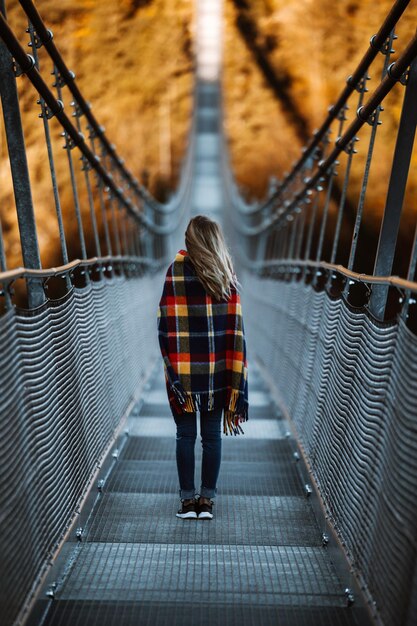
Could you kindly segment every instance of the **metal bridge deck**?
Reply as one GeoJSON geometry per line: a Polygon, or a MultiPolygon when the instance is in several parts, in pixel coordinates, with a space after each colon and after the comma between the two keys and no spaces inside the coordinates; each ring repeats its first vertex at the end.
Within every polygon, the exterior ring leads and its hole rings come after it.
{"type": "MultiPolygon", "coordinates": [[[[354,606],[347,608],[342,584],[332,563],[330,554],[321,544],[321,534],[310,503],[303,493],[303,487],[286,433],[286,423],[278,414],[255,367],[251,367],[251,418],[244,426],[245,435],[222,438],[222,461],[213,521],[181,520],[175,516],[179,503],[175,450],[175,424],[169,411],[161,368],[154,374],[146,400],[137,416],[130,418],[127,442],[106,481],[103,491],[90,516],[82,543],[77,543],[73,532],[68,549],[69,563],[52,603],[41,619],[43,599],[38,601],[29,623],[46,626],[141,625],[281,625],[331,626],[365,624],[363,611],[354,606]]],[[[199,437],[196,443],[196,485],[198,489],[201,467],[201,447],[199,437]]]]}

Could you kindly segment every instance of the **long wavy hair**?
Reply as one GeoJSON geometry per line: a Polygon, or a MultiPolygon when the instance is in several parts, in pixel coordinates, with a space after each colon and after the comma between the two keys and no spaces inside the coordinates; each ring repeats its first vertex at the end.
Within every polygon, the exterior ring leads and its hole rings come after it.
{"type": "Polygon", "coordinates": [[[232,286],[238,289],[239,283],[236,276],[228,249],[222,232],[218,223],[203,215],[197,215],[190,220],[185,233],[185,241],[188,254],[198,277],[208,293],[217,300],[226,300],[230,297],[232,286]]]}

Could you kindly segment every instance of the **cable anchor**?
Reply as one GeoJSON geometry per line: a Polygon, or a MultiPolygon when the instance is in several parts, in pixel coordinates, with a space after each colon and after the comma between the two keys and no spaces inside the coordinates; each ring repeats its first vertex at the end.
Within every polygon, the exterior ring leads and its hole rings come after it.
{"type": "Polygon", "coordinates": [[[45,117],[46,119],[50,119],[53,117],[58,113],[62,112],[64,109],[64,103],[60,100],[56,100],[57,109],[58,109],[56,112],[51,109],[48,105],[43,98],[41,98],[37,100],[37,104],[41,105],[42,112],[37,116],[41,118],[45,117]]]}
{"type": "Polygon", "coordinates": [[[398,36],[394,34],[387,37],[381,46],[376,46],[375,41],[377,36],[375,33],[370,39],[370,44],[374,49],[378,49],[381,54],[386,55],[394,53],[396,51],[392,47],[392,42],[398,38],[398,36]]]}
{"type": "Polygon", "coordinates": [[[52,70],[51,75],[55,76],[55,80],[52,85],[52,86],[56,88],[59,87],[64,87],[66,84],[66,82],[62,75],[59,71],[55,65],[53,72],[52,70]]]}
{"type": "Polygon", "coordinates": [[[77,101],[76,102],[75,100],[70,102],[70,106],[73,107],[74,110],[72,114],[73,117],[81,117],[83,114],[83,112],[80,107],[77,101]]]}
{"type": "Polygon", "coordinates": [[[357,151],[354,146],[355,146],[355,143],[359,141],[359,137],[355,136],[351,139],[351,140],[343,149],[345,153],[349,155],[351,154],[355,154],[358,152],[357,151]]]}
{"type": "Polygon", "coordinates": [[[406,86],[408,82],[409,76],[409,69],[411,68],[407,68],[401,75],[402,76],[396,77],[394,74],[394,70],[396,65],[395,61],[388,66],[387,71],[388,76],[395,80],[399,82],[404,86],[406,86]]]}
{"type": "Polygon", "coordinates": [[[383,111],[385,109],[380,105],[378,105],[374,111],[366,118],[363,115],[363,111],[365,108],[364,104],[357,109],[357,117],[371,126],[377,125],[381,125],[382,123],[383,122],[378,119],[379,115],[379,112],[383,111]]]}
{"type": "Polygon", "coordinates": [[[65,142],[63,146],[63,149],[71,150],[76,146],[75,142],[71,136],[65,131],[63,131],[60,135],[65,138],[65,142]]]}
{"type": "MultiPolygon", "coordinates": [[[[360,93],[364,93],[368,92],[368,90],[366,86],[366,81],[370,80],[370,77],[368,73],[365,73],[359,81],[354,85],[354,89],[358,92],[360,93]]],[[[353,77],[352,75],[349,75],[346,81],[348,85],[352,85],[352,81],[353,77]]]]}
{"type": "Polygon", "coordinates": [[[349,107],[346,103],[340,110],[338,114],[337,115],[337,120],[341,121],[345,121],[348,119],[346,115],[346,111],[350,108],[349,107]]]}
{"type": "Polygon", "coordinates": [[[13,71],[16,77],[18,77],[28,73],[29,72],[37,65],[33,56],[29,54],[27,54],[27,67],[22,67],[14,58],[13,65],[13,71]]]}
{"type": "Polygon", "coordinates": [[[33,47],[34,42],[34,44],[37,49],[41,48],[45,43],[47,43],[53,39],[53,33],[51,29],[47,29],[47,36],[45,40],[42,40],[39,36],[31,22],[28,28],[26,28],[26,32],[31,34],[33,39],[33,43],[31,42],[27,43],[29,47],[33,47]]]}

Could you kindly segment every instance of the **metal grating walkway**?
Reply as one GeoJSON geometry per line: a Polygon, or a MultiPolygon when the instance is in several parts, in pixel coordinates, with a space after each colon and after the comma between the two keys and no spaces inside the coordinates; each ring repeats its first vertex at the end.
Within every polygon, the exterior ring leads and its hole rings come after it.
{"type": "MultiPolygon", "coordinates": [[[[321,535],[310,501],[303,495],[303,486],[286,432],[286,425],[271,402],[258,371],[252,365],[250,397],[252,411],[250,421],[244,425],[245,435],[233,438],[223,436],[223,454],[213,521],[181,520],[175,516],[179,503],[175,451],[175,425],[167,404],[162,368],[153,376],[151,388],[139,414],[130,418],[128,439],[90,516],[82,543],[77,542],[73,534],[62,550],[69,558],[52,603],[40,597],[29,620],[30,626],[104,626],[240,624],[327,626],[368,624],[364,610],[355,606],[347,608],[342,583],[331,560],[331,553],[321,545],[321,535]]],[[[200,486],[201,448],[199,437],[196,444],[196,487],[200,486]]]]}

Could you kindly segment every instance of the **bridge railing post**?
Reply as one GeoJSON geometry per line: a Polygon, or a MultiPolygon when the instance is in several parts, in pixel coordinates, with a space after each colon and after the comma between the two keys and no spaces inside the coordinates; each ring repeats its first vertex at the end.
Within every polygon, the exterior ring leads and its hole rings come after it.
{"type": "MultiPolygon", "coordinates": [[[[16,83],[12,57],[4,42],[0,38],[0,96],[2,104],[4,124],[9,156],[20,237],[23,261],[26,268],[31,269],[41,269],[41,263],[28,168],[16,83]]],[[[41,278],[27,277],[28,304],[30,308],[37,307],[46,300],[41,278]]],[[[6,19],[6,13],[4,0],[0,0],[0,11],[6,19]]]]}
{"type": "MultiPolygon", "coordinates": [[[[417,57],[412,63],[409,70],[394,155],[386,201],[375,260],[374,271],[374,276],[391,276],[402,210],[413,147],[417,122],[417,57]]],[[[383,319],[387,301],[389,285],[385,284],[374,284],[372,290],[369,305],[370,310],[378,319],[383,319]]]]}
{"type": "MultiPolygon", "coordinates": [[[[5,255],[4,242],[2,229],[1,216],[0,219],[0,271],[2,272],[7,271],[7,264],[5,255]]],[[[11,296],[9,292],[9,286],[5,283],[1,292],[0,290],[0,295],[4,295],[5,299],[5,307],[7,311],[13,307],[12,303],[11,296]]]]}

